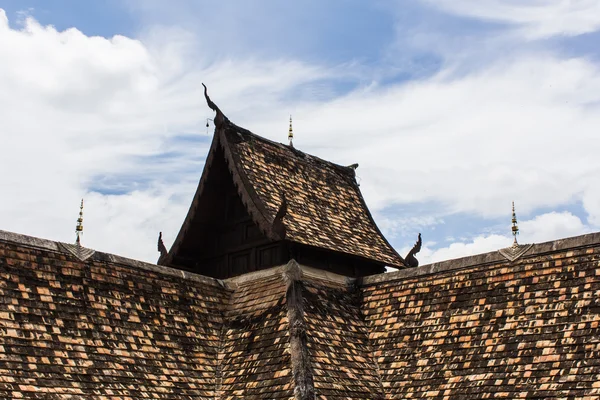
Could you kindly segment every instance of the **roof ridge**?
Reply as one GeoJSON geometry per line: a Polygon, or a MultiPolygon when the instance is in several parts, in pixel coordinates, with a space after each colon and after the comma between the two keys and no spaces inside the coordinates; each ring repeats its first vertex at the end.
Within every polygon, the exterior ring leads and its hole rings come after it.
{"type": "MultiPolygon", "coordinates": [[[[115,254],[98,251],[83,247],[81,248],[91,250],[95,253],[80,262],[86,263],[89,260],[93,261],[110,262],[121,266],[130,267],[185,279],[203,283],[210,283],[222,287],[224,286],[222,281],[214,278],[166,266],[154,264],[121,256],[115,254]]],[[[0,230],[0,242],[12,243],[31,248],[51,251],[71,257],[77,258],[77,256],[66,249],[69,244],[65,243],[7,231],[0,230]]]]}
{"type": "Polygon", "coordinates": [[[221,145],[229,172],[231,173],[234,184],[247,211],[254,221],[269,238],[273,239],[284,239],[276,237],[279,236],[272,228],[272,224],[273,220],[268,213],[264,203],[250,182],[246,174],[240,166],[240,162],[239,158],[232,149],[226,134],[226,129],[221,129],[219,133],[221,145]]]}
{"type": "Polygon", "coordinates": [[[241,127],[228,120],[226,123],[227,124],[236,129],[243,131],[243,134],[249,135],[253,138],[267,143],[293,152],[301,155],[310,157],[325,164],[341,169],[344,172],[352,172],[352,175],[354,175],[354,170],[351,166],[346,166],[327,160],[318,156],[298,149],[290,146],[284,143],[278,142],[257,134],[253,132],[248,129],[241,127]]]}
{"type": "Polygon", "coordinates": [[[294,381],[294,395],[297,400],[310,400],[315,399],[315,392],[313,376],[307,342],[307,327],[304,317],[302,271],[299,265],[295,260],[292,260],[286,265],[283,276],[287,286],[286,297],[287,312],[289,331],[291,364],[294,381]]]}
{"type": "Polygon", "coordinates": [[[324,270],[300,264],[295,259],[291,259],[288,263],[279,265],[269,268],[251,272],[221,280],[225,286],[235,288],[243,284],[257,280],[263,280],[269,277],[275,276],[281,273],[285,275],[290,263],[296,263],[302,274],[297,278],[303,281],[319,281],[351,286],[356,282],[356,278],[347,276],[324,270]]]}
{"type": "MultiPolygon", "coordinates": [[[[493,251],[446,260],[423,265],[415,268],[409,268],[397,271],[362,277],[359,282],[361,286],[398,280],[462,269],[477,266],[492,264],[502,261],[509,262],[513,262],[505,257],[500,251],[504,249],[498,249],[493,251]]],[[[595,232],[566,238],[558,239],[540,243],[528,244],[528,249],[518,259],[523,259],[534,256],[538,256],[571,249],[590,247],[600,243],[600,232],[595,232]]]]}

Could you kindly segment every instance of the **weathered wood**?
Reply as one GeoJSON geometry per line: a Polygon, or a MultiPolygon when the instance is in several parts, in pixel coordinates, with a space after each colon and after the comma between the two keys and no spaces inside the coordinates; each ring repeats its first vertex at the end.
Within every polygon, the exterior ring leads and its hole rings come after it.
{"type": "Polygon", "coordinates": [[[287,285],[286,300],[288,309],[287,313],[290,332],[290,350],[295,387],[294,394],[296,400],[310,400],[315,399],[315,394],[314,385],[307,345],[306,325],[304,321],[303,304],[303,293],[302,273],[298,264],[292,259],[288,264],[284,273],[284,278],[287,285]]]}

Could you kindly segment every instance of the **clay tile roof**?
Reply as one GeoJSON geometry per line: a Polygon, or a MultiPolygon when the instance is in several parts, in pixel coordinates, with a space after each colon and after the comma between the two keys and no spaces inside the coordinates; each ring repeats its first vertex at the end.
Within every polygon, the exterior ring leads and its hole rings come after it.
{"type": "Polygon", "coordinates": [[[222,137],[235,168],[258,210],[262,212],[265,220],[272,221],[282,203],[282,193],[287,199],[287,214],[284,219],[286,234],[285,238],[290,241],[353,255],[376,261],[383,264],[403,268],[404,261],[386,240],[375,223],[365,203],[355,178],[354,170],[350,167],[344,167],[305,153],[287,145],[273,142],[252,133],[227,121],[222,128],[222,137]]]}

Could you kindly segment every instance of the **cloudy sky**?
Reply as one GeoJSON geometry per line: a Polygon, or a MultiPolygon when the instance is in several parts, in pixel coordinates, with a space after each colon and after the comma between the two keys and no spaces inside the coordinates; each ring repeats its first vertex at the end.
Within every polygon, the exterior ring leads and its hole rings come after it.
{"type": "Polygon", "coordinates": [[[510,246],[510,201],[516,201],[522,243],[541,242],[600,230],[600,3],[596,0],[446,0],[362,1],[346,0],[286,2],[274,0],[237,1],[79,0],[0,0],[0,229],[72,243],[80,198],[86,200],[84,246],[148,261],[157,260],[156,237],[161,230],[169,247],[186,214],[202,170],[212,134],[204,125],[212,113],[203,102],[201,81],[208,85],[212,96],[232,121],[270,139],[285,142],[289,115],[294,115],[295,147],[340,164],[360,163],[357,179],[379,226],[402,255],[422,231],[424,242],[421,264],[510,246]]]}

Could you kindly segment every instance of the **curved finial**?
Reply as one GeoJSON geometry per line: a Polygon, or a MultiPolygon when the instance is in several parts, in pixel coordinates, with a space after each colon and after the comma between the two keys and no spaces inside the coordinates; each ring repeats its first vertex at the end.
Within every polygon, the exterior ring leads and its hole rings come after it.
{"type": "Polygon", "coordinates": [[[517,236],[519,233],[519,229],[517,223],[517,217],[516,217],[514,201],[512,203],[512,226],[511,228],[514,239],[513,246],[517,246],[518,244],[517,240],[517,236]]]}
{"type": "Polygon", "coordinates": [[[288,210],[287,207],[287,200],[284,192],[281,192],[281,196],[282,200],[280,206],[274,219],[272,223],[272,230],[279,236],[281,240],[285,239],[287,231],[286,227],[283,220],[286,215],[288,210]]]}
{"type": "Polygon", "coordinates": [[[290,114],[289,127],[288,135],[289,145],[291,147],[293,147],[293,136],[292,121],[292,117],[290,114]]]}
{"type": "Polygon", "coordinates": [[[162,239],[162,232],[159,232],[159,235],[157,245],[158,250],[161,258],[165,257],[168,253],[167,249],[166,248],[162,239]]]}
{"type": "Polygon", "coordinates": [[[79,215],[76,226],[76,245],[80,246],[81,239],[80,238],[83,234],[83,214],[84,200],[82,199],[81,201],[79,215]]]}
{"type": "Polygon", "coordinates": [[[421,233],[418,234],[418,239],[417,241],[413,247],[409,252],[405,258],[406,264],[410,267],[414,268],[418,267],[419,263],[415,255],[420,252],[422,244],[421,233]]]}
{"type": "Polygon", "coordinates": [[[216,115],[214,119],[214,123],[216,128],[220,128],[223,123],[228,120],[216,104],[212,101],[208,95],[206,86],[203,82],[202,84],[204,88],[204,94],[207,104],[212,110],[216,112],[216,115]]]}

